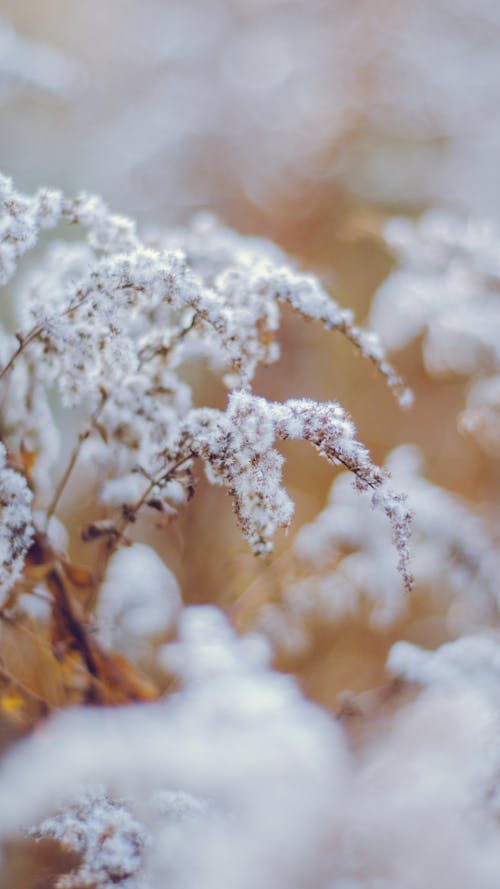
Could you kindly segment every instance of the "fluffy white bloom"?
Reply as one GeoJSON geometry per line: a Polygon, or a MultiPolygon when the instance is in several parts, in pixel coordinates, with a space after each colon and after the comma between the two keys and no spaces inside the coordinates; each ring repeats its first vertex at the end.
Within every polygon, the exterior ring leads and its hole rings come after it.
{"type": "Polygon", "coordinates": [[[499,872],[497,788],[499,701],[483,693],[481,686],[432,688],[402,710],[379,736],[349,754],[341,726],[329,715],[304,699],[291,679],[268,670],[266,653],[255,639],[238,640],[216,608],[192,608],[183,612],[178,643],[165,654],[167,665],[179,674],[183,687],[170,701],[116,710],[81,710],[58,715],[9,752],[0,769],[0,835],[15,835],[19,824],[42,822],[33,835],[53,837],[81,854],[81,862],[59,885],[72,886],[93,882],[101,889],[118,884],[128,888],[161,889],[167,884],[175,889],[233,886],[237,889],[286,889],[291,886],[372,889],[377,884],[392,889],[424,889],[438,879],[444,889],[495,888],[499,872]],[[450,859],[450,842],[456,852],[450,859]]]}
{"type": "Polygon", "coordinates": [[[31,510],[32,494],[24,477],[18,472],[8,467],[5,446],[0,442],[0,602],[11,589],[22,573],[25,557],[33,537],[32,514],[31,510]]]}
{"type": "Polygon", "coordinates": [[[494,701],[500,688],[500,645],[497,635],[488,635],[466,636],[442,645],[436,651],[427,651],[416,645],[406,642],[398,642],[392,647],[388,659],[388,668],[393,674],[410,682],[419,683],[423,685],[451,687],[461,689],[468,687],[476,687],[486,694],[491,694],[494,701]]]}
{"type": "Polygon", "coordinates": [[[56,840],[66,848],[81,855],[81,863],[69,873],[58,877],[54,885],[59,889],[76,889],[87,886],[96,889],[110,889],[118,884],[125,889],[140,889],[145,885],[139,877],[148,836],[142,824],[135,818],[124,803],[111,800],[101,791],[88,791],[57,815],[47,818],[37,827],[28,833],[38,840],[48,838],[56,840]]]}
{"type": "Polygon", "coordinates": [[[9,179],[0,179],[3,213],[0,223],[0,252],[4,266],[3,282],[13,275],[18,258],[35,244],[39,230],[65,220],[87,229],[87,242],[55,243],[18,288],[23,332],[17,334],[17,347],[6,334],[2,350],[6,356],[0,377],[11,433],[42,453],[37,479],[42,477],[58,455],[46,388],[56,386],[64,406],[86,411],[88,420],[77,441],[76,455],[91,436],[101,441],[92,448],[92,459],[105,477],[103,500],[139,508],[145,501],[169,515],[193,493],[192,466],[194,457],[204,458],[210,481],[225,485],[233,498],[238,522],[255,552],[269,551],[276,529],[289,525],[294,506],[281,485],[282,457],[273,445],[278,439],[301,438],[311,441],[322,455],[351,469],[359,489],[373,491],[373,503],[383,509],[393,525],[402,573],[408,586],[407,554],[408,518],[402,497],[390,493],[365,449],[354,439],[354,427],[340,406],[304,400],[272,405],[252,395],[250,386],[259,365],[277,360],[281,305],[287,304],[307,320],[319,321],[328,329],[339,331],[378,368],[403,404],[408,402],[408,391],[388,363],[376,336],[355,326],[351,312],[343,310],[326,294],[317,278],[297,272],[278,248],[260,239],[241,237],[205,215],[189,229],[155,236],[149,244],[140,240],[133,221],[110,213],[100,198],[81,193],[72,202],[56,192],[42,191],[31,198],[17,193],[9,179]],[[182,379],[183,366],[195,356],[208,361],[232,391],[226,412],[192,406],[192,388],[182,379]],[[132,472],[136,471],[145,481],[135,502],[130,502],[132,472]],[[17,374],[18,391],[10,387],[11,374],[17,374]]]}
{"type": "Polygon", "coordinates": [[[416,222],[403,219],[393,219],[386,226],[385,236],[398,261],[398,268],[380,287],[373,304],[371,318],[383,341],[390,349],[401,348],[418,335],[425,334],[424,355],[428,369],[432,372],[452,371],[469,374],[473,371],[497,366],[500,361],[500,350],[495,334],[498,323],[498,297],[496,286],[500,278],[498,251],[500,232],[494,224],[435,210],[428,213],[416,222]]]}
{"type": "Polygon", "coordinates": [[[399,349],[417,337],[423,335],[423,354],[425,364],[430,374],[456,373],[470,377],[474,381],[462,420],[463,428],[473,433],[488,450],[494,451],[499,434],[499,389],[496,375],[500,369],[500,264],[499,260],[500,230],[492,223],[437,211],[426,213],[418,222],[402,219],[393,219],[386,228],[386,238],[397,259],[398,266],[376,293],[370,320],[388,349],[399,349]]]}
{"type": "Polygon", "coordinates": [[[58,809],[70,807],[67,814],[50,821],[41,833],[57,835],[67,843],[80,818],[74,802],[84,788],[102,784],[110,801],[90,801],[87,824],[81,827],[79,847],[84,853],[83,872],[105,873],[108,849],[112,854],[120,840],[124,843],[123,869],[136,864],[137,836],[149,836],[139,875],[149,889],[171,885],[191,889],[202,884],[210,889],[223,885],[285,889],[291,880],[314,885],[326,869],[337,873],[340,867],[329,859],[330,835],[341,814],[350,760],[340,728],[331,717],[303,698],[292,679],[269,671],[261,644],[238,640],[215,609],[188,609],[182,617],[176,659],[185,688],[166,702],[112,710],[80,710],[59,715],[11,751],[0,768],[0,832],[3,837],[16,831],[20,822],[28,826],[58,809]],[[117,826],[115,834],[103,838],[100,829],[105,823],[117,826]],[[134,816],[124,813],[121,800],[134,816]],[[142,828],[138,830],[133,818],[141,820],[142,828]]]}
{"type": "Polygon", "coordinates": [[[181,603],[179,588],[174,576],[151,547],[138,543],[120,550],[111,558],[100,593],[96,617],[99,635],[104,644],[133,656],[138,644],[144,639],[173,629],[181,603]]]}
{"type": "MultiPolygon", "coordinates": [[[[259,627],[281,647],[292,650],[308,647],[307,624],[319,619],[333,623],[360,612],[368,604],[370,620],[375,627],[388,627],[405,614],[407,597],[402,589],[390,543],[390,531],[379,511],[367,509],[365,503],[355,495],[347,474],[334,481],[327,505],[314,521],[299,531],[294,542],[294,576],[287,580],[282,604],[264,607],[259,619],[259,627]]],[[[498,576],[500,569],[500,559],[484,521],[461,499],[426,480],[422,473],[422,459],[414,446],[402,446],[391,453],[385,466],[398,486],[405,490],[412,513],[411,566],[417,594],[431,594],[439,607],[447,609],[449,630],[456,631],[487,623],[499,610],[498,576]]]]}
{"type": "Polygon", "coordinates": [[[476,437],[484,449],[493,456],[497,456],[500,451],[500,373],[477,381],[470,387],[467,398],[466,406],[460,417],[459,426],[476,437]]]}
{"type": "MultiPolygon", "coordinates": [[[[269,402],[244,391],[232,392],[226,413],[210,409],[192,410],[181,430],[177,453],[203,457],[207,465],[210,480],[227,487],[233,498],[237,520],[249,542],[257,553],[270,550],[272,538],[279,527],[288,527],[293,513],[293,506],[281,483],[283,458],[274,447],[276,440],[301,439],[311,442],[323,457],[346,467],[353,473],[357,490],[372,492],[372,504],[386,514],[392,526],[394,541],[399,554],[399,568],[408,589],[412,582],[408,564],[408,541],[411,516],[405,505],[405,497],[388,489],[386,474],[371,462],[368,451],[355,439],[355,426],[340,405],[333,403],[322,404],[306,399],[288,401],[282,404],[269,402]]],[[[177,455],[174,449],[172,459],[177,455]]]]}

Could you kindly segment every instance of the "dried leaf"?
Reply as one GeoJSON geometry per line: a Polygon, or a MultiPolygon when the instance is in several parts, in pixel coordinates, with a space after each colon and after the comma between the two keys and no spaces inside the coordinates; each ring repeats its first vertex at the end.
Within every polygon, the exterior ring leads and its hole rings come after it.
{"type": "Polygon", "coordinates": [[[25,701],[21,694],[16,689],[11,689],[3,694],[0,699],[0,707],[4,714],[10,717],[18,715],[25,707],[25,701]]]}
{"type": "Polygon", "coordinates": [[[88,588],[94,584],[94,578],[90,570],[85,566],[84,566],[67,561],[62,562],[65,575],[73,585],[79,588],[88,588]]]}

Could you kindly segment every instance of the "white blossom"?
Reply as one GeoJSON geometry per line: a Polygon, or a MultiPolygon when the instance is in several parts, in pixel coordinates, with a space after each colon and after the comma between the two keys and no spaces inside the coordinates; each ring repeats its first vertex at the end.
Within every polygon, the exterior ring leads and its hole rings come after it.
{"type": "Polygon", "coordinates": [[[342,732],[332,717],[304,699],[293,680],[269,670],[261,641],[238,640],[217,609],[192,608],[183,613],[176,653],[183,689],[167,701],[119,709],[82,709],[57,715],[32,737],[16,745],[4,760],[0,772],[0,834],[4,837],[15,832],[19,823],[29,826],[50,815],[51,820],[42,832],[74,844],[74,830],[80,827],[81,809],[73,807],[84,789],[102,785],[107,798],[93,801],[76,840],[84,854],[82,870],[104,880],[108,861],[119,867],[114,854],[120,840],[123,844],[122,878],[131,871],[150,889],[171,885],[190,889],[201,884],[212,889],[223,884],[249,889],[257,884],[268,889],[285,889],[291,880],[314,885],[332,867],[335,875],[342,868],[329,857],[331,830],[340,817],[351,762],[342,732]],[[142,867],[138,870],[138,836],[148,835],[142,867]],[[66,815],[52,815],[58,809],[69,810],[66,815]],[[111,837],[105,825],[117,827],[111,837]]]}
{"type": "MultiPolygon", "coordinates": [[[[278,647],[292,650],[305,650],[309,643],[308,624],[319,619],[334,624],[346,618],[363,614],[368,605],[370,624],[381,629],[395,625],[405,614],[410,601],[400,582],[390,541],[390,531],[379,510],[368,510],[364,501],[356,496],[348,475],[344,474],[333,483],[327,506],[313,521],[298,531],[293,548],[294,563],[286,577],[282,603],[264,606],[257,624],[278,647]]],[[[412,514],[411,567],[416,595],[431,595],[440,613],[445,613],[450,631],[461,631],[486,624],[497,614],[500,604],[498,585],[500,559],[487,525],[472,507],[455,495],[428,481],[423,474],[422,459],[416,447],[408,445],[395,449],[387,459],[386,470],[406,493],[412,514]]]]}
{"type": "Polygon", "coordinates": [[[181,431],[178,449],[172,452],[171,459],[177,459],[184,454],[202,457],[207,465],[209,479],[226,487],[233,498],[237,521],[256,553],[268,551],[276,529],[289,526],[293,512],[293,505],[281,484],[283,457],[274,447],[276,440],[303,439],[313,444],[322,456],[349,469],[353,473],[357,490],[372,492],[372,504],[386,514],[393,528],[394,542],[399,554],[399,568],[408,589],[412,583],[408,565],[408,541],[411,516],[405,506],[404,496],[394,493],[388,488],[386,474],[371,462],[368,451],[355,438],[355,427],[342,408],[336,403],[321,404],[307,399],[288,401],[282,404],[269,402],[244,391],[232,392],[226,413],[210,409],[196,409],[189,413],[181,431]]]}
{"type": "Polygon", "coordinates": [[[100,594],[96,617],[99,636],[106,646],[123,651],[133,658],[138,644],[148,638],[173,629],[180,607],[180,593],[176,579],[152,548],[140,543],[118,550],[110,560],[100,594]]]}
{"type": "Polygon", "coordinates": [[[3,599],[21,576],[25,558],[33,537],[33,530],[31,506],[32,494],[23,476],[16,470],[9,468],[5,446],[0,442],[0,595],[3,599]]]}
{"type": "Polygon", "coordinates": [[[470,377],[473,383],[461,422],[463,428],[475,435],[486,449],[493,452],[500,433],[498,422],[499,403],[496,375],[500,369],[500,265],[499,261],[500,231],[495,224],[446,212],[431,211],[416,222],[396,218],[386,226],[386,238],[397,259],[397,268],[378,290],[372,307],[371,322],[388,349],[399,349],[422,334],[424,363],[430,374],[440,375],[452,372],[470,377]]]}
{"type": "Polygon", "coordinates": [[[496,887],[500,863],[498,849],[498,695],[484,694],[481,684],[433,686],[401,710],[376,737],[349,753],[343,728],[332,716],[304,699],[293,680],[268,669],[266,652],[256,639],[238,639],[215,608],[192,608],[183,612],[178,643],[166,659],[169,669],[177,669],[184,687],[170,701],[116,710],[86,709],[57,715],[7,754],[0,770],[0,835],[12,835],[18,824],[33,825],[34,836],[49,836],[80,852],[82,860],[60,885],[95,884],[99,889],[113,885],[162,889],[166,882],[175,889],[229,885],[241,888],[287,889],[290,885],[402,889],[432,885],[437,872],[441,886],[462,889],[475,885],[490,889],[496,887]],[[450,842],[456,852],[450,859],[450,842]]]}
{"type": "Polygon", "coordinates": [[[444,644],[434,651],[427,651],[416,645],[401,641],[395,644],[390,651],[387,664],[391,673],[412,683],[419,683],[425,686],[440,686],[458,689],[473,687],[479,688],[481,692],[496,699],[500,686],[500,646],[498,638],[493,632],[488,635],[465,636],[444,644]]]}
{"type": "Polygon", "coordinates": [[[387,514],[393,526],[405,583],[410,584],[407,562],[408,517],[401,497],[390,492],[366,451],[354,438],[354,427],[340,406],[304,400],[272,405],[252,394],[250,387],[258,366],[279,359],[277,338],[282,304],[288,304],[304,318],[339,331],[378,368],[403,404],[408,402],[408,390],[388,363],[375,335],[355,326],[351,312],[342,310],[326,293],[316,277],[295,271],[278,248],[260,239],[240,237],[206,216],[195,221],[190,229],[157,235],[148,242],[141,241],[132,221],[110,213],[100,198],[81,193],[72,201],[44,189],[32,198],[17,194],[9,179],[2,181],[4,218],[0,250],[6,258],[4,281],[14,273],[17,259],[34,245],[40,228],[53,226],[60,220],[78,224],[87,231],[87,242],[53,243],[43,260],[20,281],[18,314],[23,327],[1,373],[13,435],[28,439],[43,455],[37,479],[57,455],[48,434],[36,436],[36,426],[41,420],[49,431],[54,427],[44,388],[58,387],[63,407],[77,407],[89,417],[76,446],[89,454],[84,445],[91,436],[102,443],[91,450],[103,476],[103,499],[133,506],[128,500],[131,473],[138,472],[147,481],[136,501],[142,506],[142,496],[170,515],[184,501],[192,495],[193,458],[204,459],[211,482],[224,484],[233,498],[237,520],[255,553],[269,551],[276,529],[289,526],[294,506],[281,484],[282,455],[273,447],[278,439],[301,438],[311,441],[321,454],[353,471],[359,490],[371,490],[374,504],[387,514]],[[205,359],[231,389],[227,412],[193,406],[193,393],[182,377],[183,366],[195,357],[205,359]],[[23,375],[24,400],[34,399],[25,423],[9,379],[12,373],[23,375]],[[119,478],[126,479],[120,495],[119,478]]]}
{"type": "Polygon", "coordinates": [[[148,838],[147,832],[123,802],[116,802],[109,798],[101,791],[88,791],[56,815],[44,819],[39,826],[30,830],[29,834],[38,840],[48,838],[56,840],[66,848],[81,855],[81,863],[72,870],[56,878],[55,886],[59,889],[70,889],[87,886],[96,889],[110,889],[118,884],[125,889],[140,889],[145,886],[140,876],[144,852],[148,838]]]}

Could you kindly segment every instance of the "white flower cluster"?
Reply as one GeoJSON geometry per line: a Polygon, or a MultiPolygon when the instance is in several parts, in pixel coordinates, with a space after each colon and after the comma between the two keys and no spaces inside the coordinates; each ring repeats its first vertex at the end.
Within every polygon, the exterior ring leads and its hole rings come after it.
{"type": "Polygon", "coordinates": [[[173,629],[181,606],[181,595],[176,579],[153,549],[141,542],[118,550],[111,559],[100,592],[96,616],[97,631],[100,641],[109,649],[126,652],[132,658],[144,645],[145,640],[173,629]]]}
{"type": "Polygon", "coordinates": [[[7,754],[0,770],[0,837],[12,836],[20,824],[32,825],[46,818],[33,834],[53,837],[82,854],[81,864],[58,884],[62,887],[91,884],[101,889],[117,886],[151,889],[231,886],[240,889],[286,889],[291,886],[368,889],[378,885],[393,889],[411,889],[435,885],[436,872],[443,887],[496,889],[500,865],[498,835],[498,651],[477,648],[477,682],[431,686],[387,724],[382,736],[350,751],[340,722],[304,698],[292,679],[268,669],[262,639],[238,639],[216,608],[188,608],[182,616],[179,641],[165,651],[165,664],[179,674],[184,687],[167,702],[113,710],[87,709],[59,714],[7,754]],[[496,694],[486,694],[480,676],[487,669],[496,673],[496,694]]]}
{"type": "Polygon", "coordinates": [[[22,474],[8,466],[5,446],[0,442],[0,607],[5,596],[12,588],[21,575],[25,557],[31,543],[33,535],[33,530],[31,506],[32,494],[22,474]]]}
{"type": "MultiPolygon", "coordinates": [[[[90,450],[92,461],[106,478],[102,498],[108,503],[154,503],[169,512],[190,495],[192,460],[199,456],[207,463],[210,480],[225,485],[233,498],[239,523],[256,553],[268,550],[277,528],[289,525],[293,507],[281,484],[282,456],[272,447],[277,439],[302,438],[311,441],[325,457],[348,467],[355,475],[357,487],[374,493],[373,502],[387,514],[395,529],[405,583],[409,584],[406,547],[409,518],[402,499],[386,493],[384,477],[355,439],[353,425],[338,405],[304,401],[270,404],[252,394],[250,387],[258,366],[279,358],[278,333],[281,304],[288,304],[303,317],[340,331],[384,376],[403,404],[408,402],[408,392],[389,364],[375,336],[355,326],[351,312],[340,309],[315,278],[290,268],[280,250],[267,242],[243,237],[220,227],[212,217],[201,217],[190,230],[155,235],[146,243],[139,239],[133,222],[110,213],[100,199],[83,194],[70,202],[58,192],[42,190],[32,198],[17,194],[9,180],[0,179],[0,265],[4,284],[13,276],[19,257],[35,245],[39,231],[64,219],[87,230],[87,242],[54,243],[21,284],[18,301],[21,327],[0,375],[10,433],[43,447],[47,432],[34,435],[34,418],[50,426],[46,387],[57,387],[63,405],[88,411],[88,424],[80,436],[78,450],[90,450]],[[232,391],[226,411],[193,407],[193,392],[182,376],[183,367],[195,357],[205,359],[232,391]],[[31,404],[24,421],[20,409],[19,393],[31,404]],[[19,374],[22,384],[14,390],[11,374],[19,374]]],[[[5,335],[4,354],[8,354],[9,337],[5,335]]],[[[48,457],[41,452],[44,469],[48,457]]]]}
{"type": "Polygon", "coordinates": [[[38,840],[49,838],[55,840],[81,856],[81,863],[69,873],[58,877],[54,885],[59,889],[81,889],[86,886],[95,889],[110,889],[117,884],[126,889],[139,889],[143,885],[137,875],[141,868],[144,849],[147,842],[147,835],[142,825],[134,817],[125,804],[111,800],[101,791],[88,791],[58,814],[47,818],[36,828],[29,831],[29,835],[38,840]]]}
{"type": "MultiPolygon", "coordinates": [[[[345,473],[333,483],[327,506],[314,521],[299,531],[294,542],[294,574],[286,585],[281,604],[266,605],[259,616],[259,626],[280,650],[299,651],[309,645],[307,626],[318,621],[333,623],[360,613],[368,605],[371,625],[383,629],[391,626],[404,616],[408,602],[400,583],[390,544],[389,530],[377,511],[370,511],[355,497],[349,478],[345,473]]],[[[500,557],[486,525],[462,499],[424,479],[421,456],[415,446],[405,445],[393,451],[387,460],[386,468],[396,484],[406,491],[413,512],[411,564],[417,594],[430,596],[446,619],[447,631],[456,633],[489,623],[498,614],[500,603],[498,584],[500,557]]]]}
{"type": "Polygon", "coordinates": [[[181,446],[170,458],[179,460],[179,455],[190,453],[204,458],[212,481],[226,486],[233,497],[238,521],[245,535],[256,552],[268,551],[277,527],[288,527],[293,511],[293,505],[281,484],[283,457],[273,447],[277,439],[303,439],[313,444],[321,454],[333,462],[346,466],[354,475],[357,490],[372,492],[372,503],[388,516],[394,531],[394,540],[400,556],[399,568],[407,587],[411,586],[407,548],[411,516],[405,505],[405,497],[387,489],[387,475],[371,463],[368,452],[354,437],[354,425],[337,403],[321,404],[306,399],[289,401],[285,403],[273,403],[239,390],[230,396],[226,413],[209,409],[194,410],[188,415],[181,437],[181,446]]]}
{"type": "Polygon", "coordinates": [[[321,874],[331,828],[330,815],[338,816],[348,757],[341,731],[332,718],[304,699],[291,678],[277,674],[267,666],[268,652],[260,639],[238,639],[215,607],[186,609],[181,617],[179,640],[164,653],[165,664],[179,675],[184,688],[170,699],[155,704],[115,709],[85,709],[59,714],[36,735],[14,747],[0,768],[0,837],[7,836],[21,824],[31,826],[59,808],[69,809],[38,828],[40,835],[53,835],[85,855],[78,876],[92,874],[100,889],[125,882],[129,874],[149,888],[202,886],[285,887],[293,880],[314,885],[321,874]],[[81,796],[82,790],[102,785],[107,796],[76,807],[66,800],[81,796]],[[119,845],[123,846],[122,871],[118,880],[119,858],[114,857],[119,845]]]}
{"type": "Polygon", "coordinates": [[[451,372],[469,377],[471,381],[466,409],[461,419],[462,426],[476,436],[481,444],[492,453],[498,453],[500,437],[500,230],[495,224],[438,211],[431,211],[415,222],[405,219],[394,219],[386,226],[385,237],[397,260],[397,268],[382,285],[375,297],[371,315],[372,324],[389,350],[401,349],[412,340],[423,335],[423,354],[426,367],[431,374],[438,375],[451,372]]]}
{"type": "Polygon", "coordinates": [[[430,686],[440,686],[462,688],[478,686],[487,694],[497,698],[500,687],[500,649],[498,636],[491,633],[486,635],[465,636],[443,645],[434,651],[425,650],[408,642],[398,642],[391,649],[388,660],[388,668],[393,674],[410,682],[430,686]]]}

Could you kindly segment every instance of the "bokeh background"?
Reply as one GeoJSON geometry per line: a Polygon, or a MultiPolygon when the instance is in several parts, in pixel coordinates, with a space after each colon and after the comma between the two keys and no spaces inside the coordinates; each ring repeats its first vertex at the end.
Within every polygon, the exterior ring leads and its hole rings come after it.
{"type": "MultiPolygon", "coordinates": [[[[0,24],[0,166],[26,192],[46,183],[62,187],[69,195],[81,189],[99,192],[114,209],[137,218],[144,227],[185,223],[197,210],[210,209],[239,231],[269,236],[291,253],[304,268],[317,272],[337,300],[365,320],[374,292],[391,270],[393,260],[381,237],[382,225],[393,213],[413,215],[436,205],[495,218],[500,216],[500,5],[494,0],[162,0],[39,0],[22,3],[2,0],[0,24]]],[[[429,380],[424,370],[418,343],[393,358],[417,395],[414,409],[403,414],[372,370],[338,338],[287,315],[282,333],[283,361],[259,373],[255,390],[277,400],[296,395],[339,401],[352,413],[361,437],[379,463],[397,443],[416,442],[424,453],[429,478],[478,505],[495,529],[500,477],[498,462],[457,430],[456,421],[465,397],[462,379],[429,380]]],[[[279,540],[274,559],[256,564],[235,528],[227,498],[202,484],[196,498],[174,528],[160,530],[139,523],[135,535],[150,540],[177,575],[187,601],[222,603],[243,630],[252,625],[263,602],[280,598],[291,536],[279,540]]],[[[305,657],[282,664],[297,673],[308,694],[336,709],[340,690],[364,691],[384,682],[384,661],[391,641],[404,637],[431,647],[448,636],[446,622],[428,614],[417,593],[405,619],[389,632],[375,631],[362,620],[317,630],[316,645],[305,657]]],[[[306,446],[287,446],[287,484],[298,505],[294,531],[321,510],[335,472],[306,446]]],[[[94,509],[82,477],[61,508],[72,528],[94,509]]],[[[221,405],[225,395],[206,374],[198,383],[199,401],[221,405]]],[[[74,534],[74,558],[91,559],[74,534]]]]}

